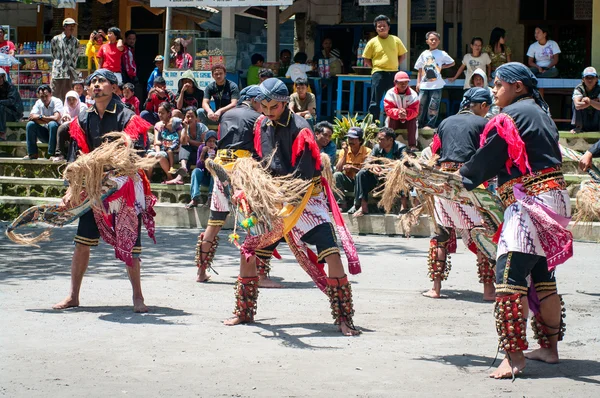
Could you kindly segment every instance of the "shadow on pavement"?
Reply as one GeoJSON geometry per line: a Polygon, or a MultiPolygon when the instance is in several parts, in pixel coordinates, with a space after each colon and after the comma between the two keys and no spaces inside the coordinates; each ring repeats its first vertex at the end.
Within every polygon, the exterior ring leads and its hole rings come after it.
{"type": "Polygon", "coordinates": [[[472,302],[472,303],[493,305],[493,302],[487,302],[483,300],[483,292],[478,292],[469,290],[453,289],[442,289],[443,298],[452,300],[472,302]]]}
{"type": "MultiPolygon", "coordinates": [[[[523,374],[517,377],[517,383],[519,379],[538,379],[565,378],[580,382],[597,384],[600,385],[600,380],[596,380],[591,378],[600,376],[600,362],[586,359],[566,359],[562,358],[559,364],[547,364],[542,362],[529,360],[527,362],[527,366],[523,374]]],[[[414,358],[423,361],[435,362],[456,367],[463,371],[467,371],[468,368],[475,367],[484,367],[491,372],[493,369],[491,366],[494,361],[493,358],[477,355],[464,354],[460,355],[450,355],[414,358]]],[[[498,366],[503,357],[500,353],[494,365],[498,366]]]]}
{"type": "Polygon", "coordinates": [[[45,309],[29,309],[26,311],[47,314],[62,314],[64,315],[74,313],[96,313],[100,314],[99,319],[106,321],[125,324],[143,324],[166,325],[186,325],[182,322],[175,322],[165,318],[188,316],[193,315],[185,311],[168,307],[148,306],[148,313],[134,313],[132,305],[127,306],[82,306],[63,310],[45,309]]]}

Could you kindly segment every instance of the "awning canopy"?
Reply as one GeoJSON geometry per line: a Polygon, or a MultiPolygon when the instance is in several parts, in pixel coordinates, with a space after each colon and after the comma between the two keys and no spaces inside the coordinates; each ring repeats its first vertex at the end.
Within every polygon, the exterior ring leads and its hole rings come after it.
{"type": "Polygon", "coordinates": [[[36,5],[36,4],[47,5],[58,8],[69,8],[73,9],[76,7],[76,3],[85,3],[85,0],[17,0],[15,1],[27,4],[31,4],[36,5]]]}

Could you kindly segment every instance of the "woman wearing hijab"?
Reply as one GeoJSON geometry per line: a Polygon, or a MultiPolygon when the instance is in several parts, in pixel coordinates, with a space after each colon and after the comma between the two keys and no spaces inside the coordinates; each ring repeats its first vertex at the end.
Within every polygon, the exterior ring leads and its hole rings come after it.
{"type": "Polygon", "coordinates": [[[55,162],[64,160],[68,150],[68,142],[70,138],[69,129],[69,125],[72,120],[76,119],[81,112],[86,110],[87,106],[81,102],[78,93],[75,91],[69,91],[65,97],[63,112],[61,116],[61,124],[58,129],[57,134],[57,147],[55,153],[50,159],[55,162]]]}
{"type": "Polygon", "coordinates": [[[496,303],[495,308],[496,326],[499,336],[498,350],[505,350],[506,356],[500,366],[489,376],[497,379],[514,377],[526,367],[526,358],[551,363],[559,362],[557,345],[564,335],[565,326],[561,315],[562,298],[558,295],[554,271],[557,266],[573,256],[572,235],[566,228],[571,216],[569,197],[561,168],[562,163],[558,131],[548,112],[548,108],[537,88],[537,79],[529,68],[517,61],[501,65],[496,71],[493,92],[501,112],[488,122],[480,140],[481,147],[459,171],[466,189],[472,190],[497,175],[499,185],[498,194],[505,208],[503,224],[496,235],[498,239],[496,269],[496,303]],[[532,328],[541,348],[525,354],[527,347],[526,324],[529,309],[533,310],[532,328]]]}

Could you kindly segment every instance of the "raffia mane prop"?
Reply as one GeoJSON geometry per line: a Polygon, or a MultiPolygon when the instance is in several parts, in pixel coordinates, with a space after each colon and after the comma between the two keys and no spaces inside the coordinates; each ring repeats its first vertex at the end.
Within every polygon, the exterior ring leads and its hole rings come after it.
{"type": "Polygon", "coordinates": [[[591,228],[591,222],[600,220],[600,185],[594,181],[587,181],[582,183],[582,185],[576,196],[576,212],[573,217],[573,221],[577,224],[578,223],[589,224],[591,228]]]}
{"type": "MultiPolygon", "coordinates": [[[[229,192],[243,191],[246,199],[258,219],[270,225],[276,223],[276,219],[280,219],[280,212],[285,205],[294,205],[300,203],[304,195],[311,184],[312,180],[303,180],[292,176],[272,177],[268,171],[268,165],[264,166],[252,158],[238,158],[233,168],[228,174],[226,185],[230,186],[229,192]]],[[[209,159],[206,164],[209,170],[221,179],[221,167],[209,159]]]]}
{"type": "Polygon", "coordinates": [[[336,195],[343,196],[343,192],[338,189],[336,185],[334,180],[331,162],[330,158],[326,153],[321,153],[321,155],[322,175],[327,181],[332,190],[336,195]]]}
{"type": "Polygon", "coordinates": [[[157,161],[153,158],[141,158],[133,148],[132,140],[125,134],[116,132],[105,135],[109,139],[95,150],[90,153],[79,156],[76,161],[68,165],[63,173],[63,177],[69,185],[66,193],[60,205],[42,205],[30,207],[9,225],[6,232],[7,237],[12,241],[19,244],[37,246],[38,242],[49,240],[51,231],[47,230],[37,235],[15,233],[16,229],[25,225],[41,223],[54,227],[61,227],[74,221],[92,208],[105,210],[101,201],[116,191],[116,184],[108,177],[121,176],[133,176],[141,169],[152,168],[157,161]]]}

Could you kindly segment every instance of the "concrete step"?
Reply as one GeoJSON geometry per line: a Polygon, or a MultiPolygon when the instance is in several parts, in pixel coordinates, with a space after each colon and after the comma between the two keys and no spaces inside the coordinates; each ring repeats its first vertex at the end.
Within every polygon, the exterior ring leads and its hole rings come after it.
{"type": "MultiPolygon", "coordinates": [[[[26,141],[18,141],[8,140],[6,141],[0,141],[0,157],[4,157],[21,158],[27,155],[27,145],[26,141]]],[[[48,147],[47,143],[38,143],[38,152],[40,157],[46,156],[48,147]]]]}
{"type": "MultiPolygon", "coordinates": [[[[155,207],[157,215],[155,219],[157,227],[169,227],[195,229],[206,228],[209,214],[209,208],[204,206],[186,210],[183,204],[175,203],[158,203],[155,207]]],[[[398,216],[391,214],[378,214],[366,215],[357,219],[344,213],[343,216],[346,224],[352,234],[403,235],[403,231],[398,225],[398,216]]],[[[32,206],[46,204],[57,204],[61,200],[57,198],[0,196],[0,220],[12,221],[23,211],[32,206]]],[[[578,224],[570,223],[570,228],[576,240],[600,242],[600,221],[588,224],[578,224]]],[[[418,237],[430,237],[433,231],[430,216],[422,216],[418,225],[415,226],[411,232],[411,236],[418,237]]],[[[233,229],[233,217],[229,217],[223,229],[233,229]]],[[[575,200],[571,198],[571,205],[575,208],[575,200]]]]}
{"type": "MultiPolygon", "coordinates": [[[[64,181],[60,178],[35,178],[13,177],[0,176],[0,195],[8,196],[12,196],[48,198],[61,198],[65,193],[67,188],[64,181]]],[[[190,192],[190,184],[176,185],[171,185],[151,183],[151,189],[154,195],[158,197],[158,202],[165,203],[180,203],[185,204],[189,203],[191,199],[190,192]]],[[[204,195],[208,195],[208,187],[201,186],[200,192],[204,195]]]]}

